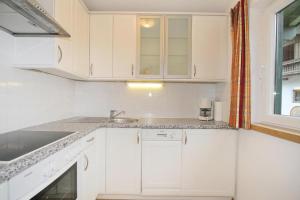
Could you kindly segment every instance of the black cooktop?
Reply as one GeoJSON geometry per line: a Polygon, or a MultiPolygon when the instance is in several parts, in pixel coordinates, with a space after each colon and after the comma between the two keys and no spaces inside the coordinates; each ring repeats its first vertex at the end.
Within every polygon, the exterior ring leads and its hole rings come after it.
{"type": "Polygon", "coordinates": [[[0,163],[3,162],[8,162],[13,160],[19,157],[31,152],[51,143],[52,143],[69,135],[75,132],[63,132],[41,131],[27,131],[21,130],[19,131],[15,131],[3,134],[0,134],[0,163]]]}

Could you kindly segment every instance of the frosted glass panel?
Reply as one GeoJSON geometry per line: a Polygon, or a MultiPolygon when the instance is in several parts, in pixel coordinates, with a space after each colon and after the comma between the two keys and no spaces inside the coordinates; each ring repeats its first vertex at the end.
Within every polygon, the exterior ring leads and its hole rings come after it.
{"type": "Polygon", "coordinates": [[[160,69],[161,65],[160,61],[161,44],[160,46],[161,41],[160,34],[161,34],[160,25],[160,18],[140,18],[139,22],[140,30],[140,75],[160,75],[160,69]]]}
{"type": "Polygon", "coordinates": [[[189,22],[190,22],[188,17],[178,18],[179,17],[173,18],[169,17],[171,18],[168,18],[168,44],[167,51],[168,49],[167,55],[168,53],[167,62],[167,75],[176,76],[188,76],[189,74],[189,58],[190,58],[189,54],[190,50],[189,51],[190,45],[190,27],[189,22]]]}

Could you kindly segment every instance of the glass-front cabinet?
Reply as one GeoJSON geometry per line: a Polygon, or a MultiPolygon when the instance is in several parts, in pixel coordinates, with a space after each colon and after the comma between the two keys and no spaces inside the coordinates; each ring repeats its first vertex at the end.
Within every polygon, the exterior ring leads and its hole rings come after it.
{"type": "Polygon", "coordinates": [[[165,16],[166,29],[165,34],[166,34],[165,38],[165,52],[164,73],[165,78],[190,78],[191,60],[191,18],[184,16],[165,16]]]}
{"type": "Polygon", "coordinates": [[[162,78],[163,70],[163,28],[164,30],[163,22],[163,18],[159,16],[142,16],[138,18],[138,32],[139,38],[138,47],[139,51],[138,60],[138,67],[139,76],[143,77],[154,78],[162,78]]]}
{"type": "Polygon", "coordinates": [[[167,78],[171,79],[180,78],[190,78],[191,60],[191,18],[188,16],[138,16],[138,67],[139,77],[146,78],[167,78]]]}

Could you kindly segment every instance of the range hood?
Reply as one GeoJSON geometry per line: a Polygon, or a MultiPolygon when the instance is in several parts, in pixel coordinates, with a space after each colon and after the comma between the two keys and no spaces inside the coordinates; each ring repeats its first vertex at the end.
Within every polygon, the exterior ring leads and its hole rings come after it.
{"type": "Polygon", "coordinates": [[[40,4],[37,0],[0,0],[0,29],[4,30],[14,36],[19,37],[71,37],[56,21],[40,4]]]}

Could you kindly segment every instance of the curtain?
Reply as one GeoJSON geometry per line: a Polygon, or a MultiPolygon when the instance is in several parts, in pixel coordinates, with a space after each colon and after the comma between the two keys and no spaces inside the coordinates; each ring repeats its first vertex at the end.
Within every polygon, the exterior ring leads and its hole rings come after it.
{"type": "Polygon", "coordinates": [[[248,15],[248,4],[247,0],[240,0],[235,7],[231,9],[231,23],[232,45],[231,87],[231,95],[230,114],[229,125],[234,128],[241,128],[250,129],[251,123],[251,91],[250,68],[249,32],[248,15]]]}

